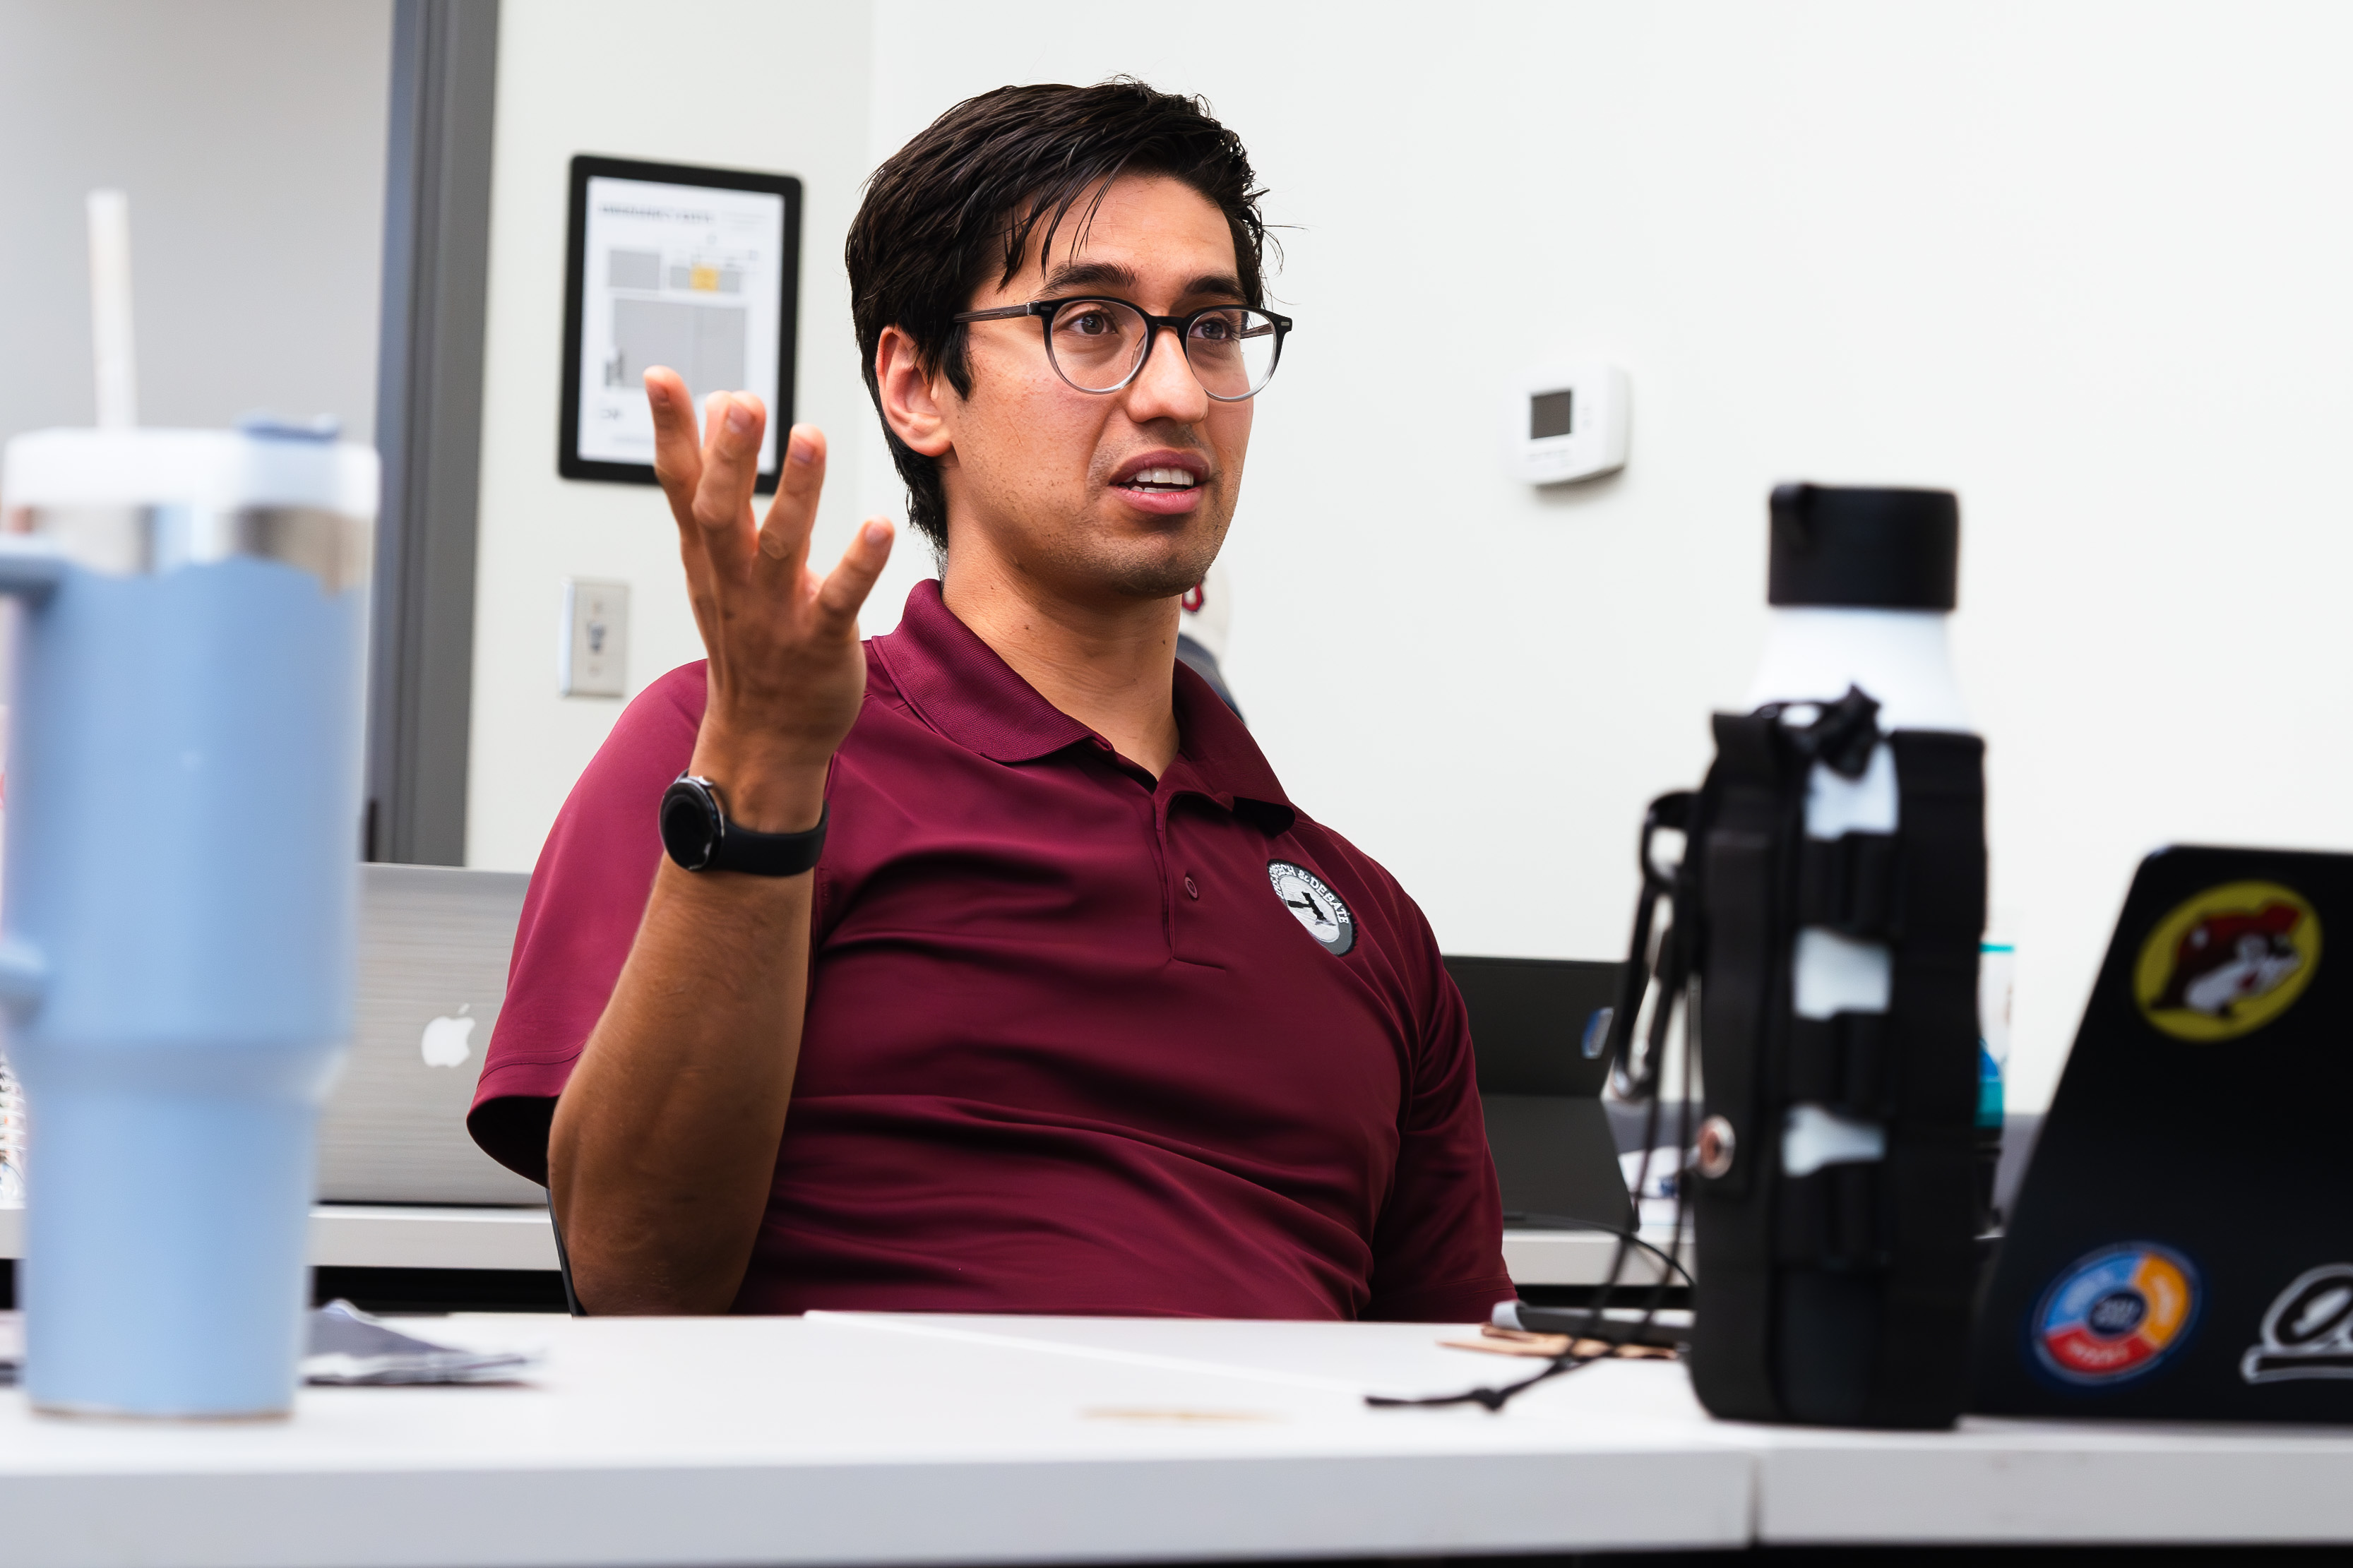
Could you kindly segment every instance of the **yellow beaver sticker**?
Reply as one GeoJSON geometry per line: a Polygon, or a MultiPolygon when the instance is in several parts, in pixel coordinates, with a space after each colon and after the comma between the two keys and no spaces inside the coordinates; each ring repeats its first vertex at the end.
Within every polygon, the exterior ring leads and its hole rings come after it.
{"type": "Polygon", "coordinates": [[[2322,953],[2320,922],[2310,902],[2283,884],[2242,880],[2206,889],[2178,906],[2155,926],[2143,945],[2134,974],[2135,997],[2149,1023],[2169,1036],[2194,1043],[2235,1038],[2261,1027],[2289,1007],[2307,985],[2322,953]]]}

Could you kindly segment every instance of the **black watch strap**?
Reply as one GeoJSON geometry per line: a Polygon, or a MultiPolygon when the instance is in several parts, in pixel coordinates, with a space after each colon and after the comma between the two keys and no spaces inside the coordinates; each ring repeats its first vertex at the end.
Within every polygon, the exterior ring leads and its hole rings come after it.
{"type": "Polygon", "coordinates": [[[817,866],[824,847],[829,818],[829,802],[822,809],[819,822],[810,830],[789,834],[761,833],[729,822],[716,786],[709,780],[683,773],[666,791],[661,803],[659,822],[663,845],[672,859],[687,871],[734,871],[757,876],[782,878],[800,875],[817,866]]]}

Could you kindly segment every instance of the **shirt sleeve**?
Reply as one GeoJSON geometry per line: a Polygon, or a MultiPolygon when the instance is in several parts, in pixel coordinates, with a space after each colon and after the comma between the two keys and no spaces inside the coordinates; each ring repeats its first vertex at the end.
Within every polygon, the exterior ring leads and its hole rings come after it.
{"type": "Polygon", "coordinates": [[[1371,1299],[1363,1315],[1369,1320],[1468,1322],[1486,1321],[1494,1304],[1516,1294],[1502,1258],[1502,1210],[1498,1183],[1485,1134],[1466,1007],[1440,960],[1434,936],[1415,910],[1411,911],[1419,950],[1410,957],[1421,968],[1430,1001],[1412,1084],[1400,1117],[1400,1147],[1395,1179],[1375,1229],[1371,1299]]]}
{"type": "Polygon", "coordinates": [[[633,700],[572,791],[555,821],[534,868],[520,920],[504,999],[494,1026],[467,1125],[478,1144],[501,1163],[543,1185],[547,1182],[546,1139],[554,1102],[610,996],[635,939],[662,851],[658,823],[660,796],[691,758],[705,700],[704,666],[699,662],[670,672],[633,700]]]}

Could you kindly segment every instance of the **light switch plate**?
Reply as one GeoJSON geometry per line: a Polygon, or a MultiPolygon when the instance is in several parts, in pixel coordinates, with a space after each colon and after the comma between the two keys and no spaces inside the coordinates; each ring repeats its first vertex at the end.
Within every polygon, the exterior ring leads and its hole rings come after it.
{"type": "Polygon", "coordinates": [[[629,588],[624,583],[567,578],[563,582],[563,607],[559,624],[558,665],[558,694],[567,697],[617,698],[626,695],[629,588]]]}

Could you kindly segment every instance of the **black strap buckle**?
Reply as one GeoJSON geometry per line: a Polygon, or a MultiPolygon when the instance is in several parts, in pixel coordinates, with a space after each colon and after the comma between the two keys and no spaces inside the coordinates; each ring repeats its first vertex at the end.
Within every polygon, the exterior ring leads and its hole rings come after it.
{"type": "Polygon", "coordinates": [[[1891,934],[1895,921],[1896,840],[1894,835],[1851,832],[1834,840],[1805,839],[1799,855],[1798,924],[1825,928],[1851,937],[1883,939],[1891,934]]]}

